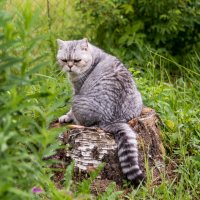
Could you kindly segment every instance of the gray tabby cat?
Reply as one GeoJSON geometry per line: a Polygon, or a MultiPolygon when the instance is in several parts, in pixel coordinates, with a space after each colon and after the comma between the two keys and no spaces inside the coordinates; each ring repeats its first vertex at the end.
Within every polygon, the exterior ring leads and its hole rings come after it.
{"type": "Polygon", "coordinates": [[[57,40],[59,48],[57,55],[57,59],[63,70],[69,74],[69,78],[74,88],[74,96],[71,110],[65,115],[61,116],[59,119],[59,123],[67,123],[73,121],[77,124],[88,126],[96,125],[103,129],[103,130],[114,134],[118,147],[118,155],[121,166],[123,172],[129,180],[133,181],[133,183],[138,184],[145,179],[145,177],[138,164],[138,151],[136,138],[136,134],[127,123],[131,119],[140,115],[143,105],[141,95],[137,89],[130,73],[119,60],[115,57],[106,53],[88,42],[87,39],[70,41],[63,41],[59,39],[57,40]]]}

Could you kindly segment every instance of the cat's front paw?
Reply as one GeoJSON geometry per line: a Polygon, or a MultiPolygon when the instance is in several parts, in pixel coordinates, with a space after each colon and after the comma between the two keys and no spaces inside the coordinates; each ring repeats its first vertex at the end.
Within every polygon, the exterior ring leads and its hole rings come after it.
{"type": "Polygon", "coordinates": [[[73,121],[73,119],[71,118],[72,117],[67,114],[65,115],[64,115],[60,117],[59,116],[59,120],[58,118],[59,123],[68,123],[73,121]]]}

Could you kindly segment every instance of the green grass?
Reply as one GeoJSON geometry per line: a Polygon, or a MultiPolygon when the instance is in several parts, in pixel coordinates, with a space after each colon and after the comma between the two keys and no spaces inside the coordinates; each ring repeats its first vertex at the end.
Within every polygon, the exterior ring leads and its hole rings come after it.
{"type": "MultiPolygon", "coordinates": [[[[66,82],[65,77],[60,71],[55,59],[56,53],[56,38],[69,39],[74,39],[85,36],[78,28],[81,18],[78,13],[73,11],[74,7],[74,1],[51,1],[48,7],[45,1],[24,1],[14,0],[0,2],[0,81],[0,163],[0,199],[94,199],[93,195],[88,192],[88,184],[90,180],[83,182],[80,190],[72,190],[76,185],[67,183],[62,190],[58,190],[51,180],[52,172],[48,167],[47,163],[42,160],[42,156],[51,154],[57,147],[48,145],[55,143],[55,138],[63,129],[53,130],[48,129],[49,123],[69,109],[72,92],[70,85],[66,82]],[[35,186],[43,188],[43,193],[38,195],[32,193],[31,189],[35,186]]],[[[200,195],[200,92],[200,71],[199,67],[200,57],[198,52],[191,58],[189,66],[182,66],[154,52],[150,52],[149,61],[140,69],[130,68],[142,94],[145,105],[152,107],[159,113],[165,125],[162,129],[162,135],[167,154],[167,158],[175,161],[177,165],[176,171],[178,179],[171,181],[167,180],[163,174],[163,182],[157,187],[151,187],[151,180],[148,180],[147,185],[134,190],[127,195],[127,199],[198,199],[200,195]],[[166,63],[177,66],[179,73],[172,73],[165,68],[166,63]]],[[[99,194],[98,199],[117,199],[118,194],[113,194],[114,185],[111,185],[104,194],[99,194]]],[[[66,172],[66,177],[70,177],[70,166],[66,172]]],[[[83,22],[79,26],[84,27],[83,22]]]]}

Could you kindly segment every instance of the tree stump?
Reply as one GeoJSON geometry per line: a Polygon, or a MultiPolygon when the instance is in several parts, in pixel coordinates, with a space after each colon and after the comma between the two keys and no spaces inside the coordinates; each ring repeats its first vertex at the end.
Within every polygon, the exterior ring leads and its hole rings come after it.
{"type": "MultiPolygon", "coordinates": [[[[108,184],[114,181],[120,188],[123,184],[123,181],[125,178],[121,170],[120,165],[118,161],[117,150],[117,146],[114,139],[113,135],[107,133],[100,129],[95,127],[87,127],[75,125],[66,125],[69,129],[59,137],[65,145],[66,144],[70,147],[63,150],[59,150],[53,158],[65,161],[65,166],[61,166],[64,168],[69,164],[71,160],[75,160],[74,180],[79,181],[93,170],[97,168],[100,163],[104,163],[104,166],[101,172],[97,178],[92,184],[91,189],[93,192],[98,191],[104,191],[108,184]]],[[[132,119],[129,123],[135,132],[136,130],[139,152],[139,163],[142,171],[146,173],[146,167],[151,172],[152,180],[152,184],[158,184],[161,180],[160,174],[164,171],[164,160],[165,150],[162,143],[161,139],[160,132],[158,125],[161,121],[160,119],[154,110],[149,108],[143,108],[143,110],[140,117],[132,119]]],[[[58,123],[52,123],[50,127],[57,127],[61,125],[58,123]]],[[[63,174],[61,174],[57,181],[63,177],[63,174]]]]}

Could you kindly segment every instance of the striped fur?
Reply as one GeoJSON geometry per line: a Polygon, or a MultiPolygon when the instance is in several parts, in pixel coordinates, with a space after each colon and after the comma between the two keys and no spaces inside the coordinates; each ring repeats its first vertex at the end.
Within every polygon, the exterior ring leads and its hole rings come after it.
{"type": "Polygon", "coordinates": [[[140,169],[138,162],[138,149],[137,145],[136,134],[132,129],[127,123],[115,123],[110,125],[105,126],[101,127],[106,131],[114,134],[118,145],[118,155],[123,174],[130,180],[137,184],[141,183],[140,182],[140,181],[144,181],[145,177],[141,170],[140,169]]]}
{"type": "Polygon", "coordinates": [[[60,117],[59,119],[60,123],[73,121],[78,124],[89,126],[97,125],[106,131],[114,134],[118,145],[118,153],[119,159],[123,173],[127,176],[127,178],[137,184],[145,178],[138,164],[138,152],[136,134],[127,123],[127,121],[140,115],[142,108],[142,99],[140,94],[136,87],[136,86],[131,74],[117,58],[106,53],[91,44],[85,39],[82,40],[66,41],[58,40],[59,48],[57,56],[58,62],[62,66],[63,70],[69,74],[69,78],[74,88],[74,95],[72,109],[67,114],[60,117]]]}

